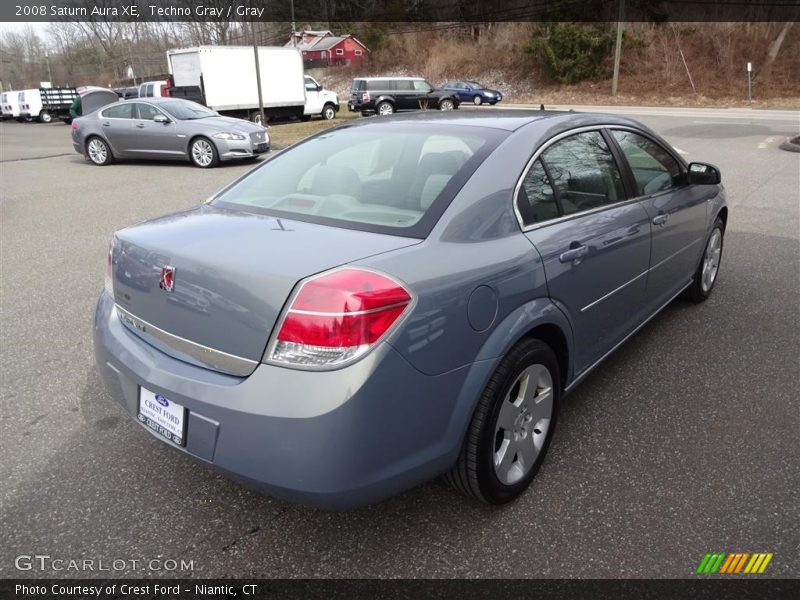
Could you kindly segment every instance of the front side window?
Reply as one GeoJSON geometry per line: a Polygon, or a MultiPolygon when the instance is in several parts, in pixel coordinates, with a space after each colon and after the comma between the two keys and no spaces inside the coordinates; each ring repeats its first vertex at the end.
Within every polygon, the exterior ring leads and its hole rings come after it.
{"type": "Polygon", "coordinates": [[[153,106],[149,104],[139,103],[135,103],[138,110],[138,118],[142,120],[153,120],[155,116],[163,113],[153,106]]]}
{"type": "Polygon", "coordinates": [[[613,130],[612,134],[622,150],[632,170],[637,188],[637,195],[641,196],[653,194],[680,186],[682,181],[682,169],[678,161],[674,158],[660,145],[646,137],[629,131],[619,130],[613,130]]]}
{"type": "Polygon", "coordinates": [[[105,109],[101,114],[103,118],[132,119],[133,117],[133,103],[121,103],[105,109]]]}
{"type": "Polygon", "coordinates": [[[625,195],[621,176],[610,150],[600,132],[591,131],[573,135],[555,143],[544,151],[541,157],[546,168],[562,213],[567,215],[600,207],[624,200],[625,195]]]}
{"type": "Polygon", "coordinates": [[[401,127],[362,127],[321,134],[297,145],[276,156],[213,201],[223,207],[343,227],[418,237],[425,236],[452,197],[492,149],[507,135],[494,129],[417,126],[405,124],[401,127]]]}
{"type": "Polygon", "coordinates": [[[433,89],[431,85],[426,81],[422,80],[413,80],[413,87],[415,91],[429,92],[433,89]]]}

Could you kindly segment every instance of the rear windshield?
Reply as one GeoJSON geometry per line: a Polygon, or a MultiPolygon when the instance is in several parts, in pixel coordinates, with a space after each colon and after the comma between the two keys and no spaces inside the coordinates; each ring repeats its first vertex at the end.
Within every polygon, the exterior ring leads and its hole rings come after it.
{"type": "Polygon", "coordinates": [[[509,133],[489,128],[421,125],[404,122],[338,129],[315,136],[277,155],[213,200],[213,205],[353,229],[421,238],[426,237],[451,200],[483,160],[509,133]]]}

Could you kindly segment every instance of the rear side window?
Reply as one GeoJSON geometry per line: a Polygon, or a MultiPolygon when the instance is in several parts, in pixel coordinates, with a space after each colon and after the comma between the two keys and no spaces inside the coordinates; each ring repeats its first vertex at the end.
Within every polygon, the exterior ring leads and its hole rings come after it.
{"type": "Polygon", "coordinates": [[[412,82],[408,80],[398,80],[394,82],[394,90],[399,91],[412,91],[413,89],[412,82]]]}
{"type": "Polygon", "coordinates": [[[395,80],[372,80],[367,82],[367,89],[370,91],[394,91],[397,89],[395,80]]]}
{"type": "Polygon", "coordinates": [[[405,124],[401,126],[366,126],[320,134],[277,155],[217,198],[214,203],[226,207],[342,227],[414,237],[425,237],[455,194],[483,160],[508,133],[493,129],[472,127],[467,128],[420,126],[405,124]]]}
{"type": "Polygon", "coordinates": [[[523,179],[517,198],[518,209],[525,225],[530,225],[558,217],[562,214],[557,203],[553,187],[541,161],[537,160],[529,170],[523,179]]]}
{"type": "Polygon", "coordinates": [[[352,91],[364,91],[366,88],[366,82],[365,80],[361,80],[355,79],[352,83],[352,91]]]}
{"type": "Polygon", "coordinates": [[[550,178],[561,212],[566,215],[593,209],[626,199],[621,176],[610,150],[600,132],[592,131],[573,135],[557,142],[544,151],[541,158],[550,178]]]}
{"type": "Polygon", "coordinates": [[[105,109],[101,114],[102,117],[107,118],[129,119],[133,118],[133,110],[134,106],[133,103],[122,103],[105,109]]]}
{"type": "Polygon", "coordinates": [[[653,194],[680,186],[682,182],[682,168],[676,159],[663,147],[646,137],[629,131],[619,130],[612,130],[613,135],[623,152],[633,173],[637,188],[637,195],[641,196],[653,194]]]}

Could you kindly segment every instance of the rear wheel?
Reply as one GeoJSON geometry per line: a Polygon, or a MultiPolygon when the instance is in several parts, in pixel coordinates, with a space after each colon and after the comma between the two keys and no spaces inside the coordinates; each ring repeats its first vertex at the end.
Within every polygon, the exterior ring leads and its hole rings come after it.
{"type": "Polygon", "coordinates": [[[50,123],[52,120],[52,116],[49,112],[45,111],[41,111],[39,115],[38,120],[42,123],[50,123]]]}
{"type": "Polygon", "coordinates": [[[473,99],[473,103],[477,106],[482,104],[483,100],[481,96],[479,95],[475,95],[473,99]]]}
{"type": "Polygon", "coordinates": [[[528,339],[522,341],[506,355],[491,378],[474,412],[458,461],[446,478],[456,489],[483,502],[494,504],[504,504],[518,497],[529,485],[542,463],[554,431],[560,392],[560,372],[555,355],[548,345],[537,339],[528,339]]]}
{"type": "Polygon", "coordinates": [[[394,107],[390,102],[386,101],[381,101],[376,107],[376,113],[382,116],[386,116],[390,115],[394,113],[394,107]]]}
{"type": "Polygon", "coordinates": [[[336,111],[333,105],[329,104],[326,104],[323,109],[321,115],[324,120],[333,120],[336,116],[336,111]]]}
{"type": "Polygon", "coordinates": [[[724,236],[724,224],[721,219],[717,218],[710,234],[704,251],[694,276],[692,284],[687,288],[686,296],[690,301],[698,303],[704,301],[710,296],[717,278],[722,256],[724,236]]]}
{"type": "Polygon", "coordinates": [[[454,109],[455,107],[454,101],[448,98],[446,98],[441,101],[439,105],[439,109],[442,111],[449,111],[454,109]]]}
{"type": "Polygon", "coordinates": [[[96,136],[91,138],[87,141],[86,148],[86,152],[88,157],[95,165],[102,166],[106,165],[110,162],[112,157],[110,149],[107,143],[102,139],[96,136]]]}
{"type": "Polygon", "coordinates": [[[198,137],[191,142],[189,154],[192,162],[197,166],[201,168],[208,168],[213,167],[219,164],[219,159],[217,150],[213,143],[205,137],[198,137]]]}

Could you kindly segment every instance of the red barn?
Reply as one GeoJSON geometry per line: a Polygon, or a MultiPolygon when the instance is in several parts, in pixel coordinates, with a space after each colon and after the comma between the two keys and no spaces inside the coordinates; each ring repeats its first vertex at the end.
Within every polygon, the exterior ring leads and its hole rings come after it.
{"type": "Polygon", "coordinates": [[[296,46],[302,53],[305,67],[318,67],[357,64],[366,59],[369,49],[352,35],[335,36],[331,31],[302,31],[294,32],[292,38],[285,46],[296,46]]]}

